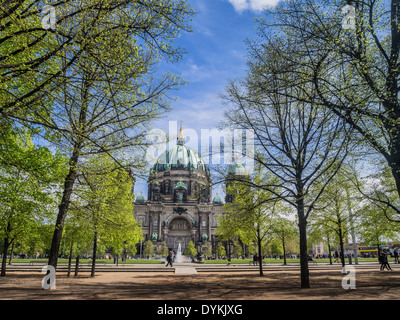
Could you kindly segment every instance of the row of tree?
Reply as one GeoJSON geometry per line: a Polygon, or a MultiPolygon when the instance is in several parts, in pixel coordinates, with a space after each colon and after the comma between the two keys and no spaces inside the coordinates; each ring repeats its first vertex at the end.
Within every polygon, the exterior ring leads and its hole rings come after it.
{"type": "Polygon", "coordinates": [[[185,81],[172,74],[158,72],[161,61],[176,62],[182,57],[183,49],[174,45],[174,40],[182,32],[190,31],[189,21],[194,11],[184,1],[91,0],[78,2],[71,0],[53,3],[46,0],[5,0],[0,5],[0,127],[1,131],[0,168],[0,238],[4,239],[2,272],[5,276],[5,259],[10,247],[26,238],[33,241],[47,225],[52,225],[52,233],[48,245],[48,264],[56,268],[62,241],[78,255],[80,248],[91,242],[95,254],[97,246],[107,245],[119,251],[124,241],[131,245],[139,240],[140,229],[132,217],[132,182],[128,172],[144,173],[145,135],[153,120],[165,115],[170,110],[170,91],[178,89],[185,81]],[[55,24],[49,23],[48,4],[55,16],[55,24]]]}
{"type": "Polygon", "coordinates": [[[283,204],[294,209],[299,233],[301,276],[301,288],[310,287],[309,278],[307,244],[307,230],[313,215],[319,212],[341,213],[347,206],[344,187],[350,179],[364,195],[363,200],[368,199],[380,213],[396,221],[400,212],[400,106],[399,101],[400,3],[396,0],[368,1],[291,0],[279,3],[276,7],[267,9],[258,21],[259,38],[248,42],[248,72],[244,78],[233,81],[227,86],[224,100],[229,107],[222,128],[253,130],[255,135],[255,155],[256,169],[251,179],[239,179],[245,187],[252,188],[252,192],[243,197],[243,204],[238,204],[237,222],[232,216],[229,225],[242,224],[241,216],[251,215],[248,225],[257,235],[257,239],[262,239],[267,230],[258,228],[283,204]],[[370,176],[368,187],[364,187],[351,175],[346,174],[355,162],[357,166],[358,177],[385,173],[385,181],[370,176]],[[342,8],[350,3],[355,10],[354,28],[344,27],[342,8]],[[326,202],[326,198],[330,200],[328,207],[324,208],[326,202]]]}

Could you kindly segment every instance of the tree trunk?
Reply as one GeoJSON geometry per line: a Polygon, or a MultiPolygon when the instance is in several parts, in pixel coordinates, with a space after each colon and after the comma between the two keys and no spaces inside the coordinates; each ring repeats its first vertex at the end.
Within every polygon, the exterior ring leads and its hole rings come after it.
{"type": "MultiPolygon", "coordinates": [[[[397,190],[399,196],[400,198],[400,161],[399,159],[395,159],[397,160],[396,162],[392,162],[390,165],[392,173],[393,176],[396,184],[397,190]]],[[[399,149],[396,151],[399,152],[399,149]]],[[[397,157],[399,157],[398,155],[397,157]]]]}
{"type": "Polygon", "coordinates": [[[15,241],[14,240],[11,248],[10,256],[8,264],[11,265],[12,265],[13,254],[14,252],[15,241]]]}
{"type": "Polygon", "coordinates": [[[79,263],[80,257],[78,254],[76,258],[75,271],[74,276],[77,277],[79,270],[79,263]]]}
{"type": "Polygon", "coordinates": [[[68,265],[67,277],[70,277],[71,266],[72,262],[73,244],[74,244],[72,240],[70,251],[68,265]]]}
{"type": "Polygon", "coordinates": [[[341,223],[341,219],[338,220],[338,225],[339,241],[341,253],[341,257],[342,267],[345,267],[344,247],[343,240],[342,227],[341,223]]]}
{"type": "Polygon", "coordinates": [[[261,239],[262,241],[260,234],[260,228],[258,225],[257,234],[257,238],[259,255],[259,272],[260,276],[263,276],[263,269],[262,252],[262,246],[261,239]]]}
{"type": "Polygon", "coordinates": [[[285,239],[283,236],[282,240],[283,252],[284,261],[284,265],[285,265],[287,264],[286,257],[285,243],[285,239]]]}
{"type": "Polygon", "coordinates": [[[73,153],[69,162],[69,172],[66,178],[65,178],[63,194],[61,204],[59,205],[59,209],[57,219],[50,250],[48,264],[53,266],[56,270],[57,266],[57,262],[63,229],[64,221],[67,214],[68,209],[70,202],[70,200],[77,174],[77,166],[79,157],[80,149],[80,144],[76,143],[74,149],[73,153]]]}
{"type": "Polygon", "coordinates": [[[328,251],[329,255],[330,265],[332,265],[332,261],[331,250],[330,243],[328,240],[328,251]]]}
{"type": "Polygon", "coordinates": [[[4,244],[3,253],[2,263],[0,277],[5,277],[6,275],[6,271],[7,257],[7,253],[10,245],[8,236],[6,236],[4,240],[4,244]]]}
{"type": "Polygon", "coordinates": [[[355,264],[358,264],[358,253],[356,239],[355,231],[354,226],[354,217],[352,208],[351,203],[350,193],[349,189],[347,185],[345,185],[346,194],[347,202],[347,206],[349,217],[350,227],[352,239],[353,251],[355,262],[355,264]]]}
{"type": "Polygon", "coordinates": [[[381,251],[379,243],[381,242],[377,242],[378,258],[379,258],[381,251]]]}
{"type": "Polygon", "coordinates": [[[92,260],[91,273],[91,277],[94,277],[95,275],[96,256],[97,254],[97,232],[94,233],[93,247],[92,260]]]}
{"type": "Polygon", "coordinates": [[[307,248],[307,234],[306,236],[307,221],[304,215],[304,201],[302,196],[296,201],[297,205],[297,209],[299,221],[300,246],[300,258],[301,284],[301,288],[310,288],[309,277],[308,257],[307,248]]]}

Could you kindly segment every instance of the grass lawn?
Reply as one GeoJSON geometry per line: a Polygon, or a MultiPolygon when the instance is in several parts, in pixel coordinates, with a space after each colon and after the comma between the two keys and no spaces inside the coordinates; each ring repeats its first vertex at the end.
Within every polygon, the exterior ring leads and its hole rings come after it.
{"type": "MultiPolygon", "coordinates": [[[[251,261],[252,263],[252,259],[231,259],[231,264],[246,264],[248,265],[251,261]]],[[[226,260],[204,260],[204,263],[209,264],[226,264],[229,262],[226,260]]],[[[278,263],[283,264],[284,260],[280,259],[267,258],[262,260],[265,263],[278,263]]],[[[378,258],[358,258],[359,263],[360,262],[378,262],[378,258]]],[[[329,263],[329,259],[325,259],[313,259],[314,262],[319,263],[329,263]]],[[[287,258],[286,261],[288,263],[299,263],[301,259],[291,259],[287,258]]],[[[394,258],[389,258],[389,262],[394,262],[394,258]]],[[[346,260],[346,264],[348,263],[348,259],[344,259],[346,260]]],[[[354,262],[354,257],[352,260],[353,264],[354,262]]],[[[332,259],[333,264],[334,263],[334,259],[332,259]]]]}
{"type": "MultiPolygon", "coordinates": [[[[156,259],[130,259],[124,262],[120,258],[118,262],[120,264],[161,264],[166,262],[156,259]]],[[[28,263],[31,261],[36,261],[45,263],[49,260],[45,259],[13,259],[12,262],[15,263],[28,263]]],[[[231,259],[230,264],[242,264],[249,265],[252,259],[231,259]]],[[[226,264],[230,263],[226,260],[218,259],[220,260],[204,260],[204,264],[226,264]]],[[[280,259],[267,258],[262,261],[265,263],[274,263],[283,264],[284,260],[280,259]]],[[[114,264],[114,259],[96,259],[96,263],[102,264],[105,263],[110,264],[114,264]]],[[[378,258],[358,258],[358,262],[378,262],[378,258]]],[[[289,259],[289,258],[285,260],[288,264],[293,263],[298,263],[301,261],[298,259],[289,259]]],[[[319,263],[329,263],[329,259],[314,259],[314,262],[319,263]]],[[[91,263],[92,259],[80,259],[80,263],[85,264],[91,263]]],[[[58,259],[58,263],[68,263],[68,259],[58,259]]],[[[389,262],[393,263],[395,258],[389,258],[389,262]]],[[[72,259],[72,264],[75,264],[76,259],[72,259]]],[[[346,259],[346,264],[348,263],[348,259],[346,259]]],[[[335,259],[332,259],[333,264],[335,259]]],[[[353,264],[355,259],[352,259],[353,264]]]]}
{"type": "MultiPolygon", "coordinates": [[[[164,261],[153,259],[132,259],[126,260],[124,263],[120,258],[118,261],[119,264],[158,264],[165,263],[164,261]]],[[[40,262],[47,263],[48,259],[14,259],[13,258],[12,263],[28,263],[31,261],[35,261],[40,262]]],[[[112,259],[96,259],[96,265],[99,261],[101,263],[114,264],[114,260],[112,259]]],[[[86,264],[91,263],[92,259],[80,259],[80,263],[86,264]]],[[[68,259],[58,259],[58,263],[68,263],[68,259]]],[[[76,259],[72,259],[72,264],[75,264],[76,259]]]]}

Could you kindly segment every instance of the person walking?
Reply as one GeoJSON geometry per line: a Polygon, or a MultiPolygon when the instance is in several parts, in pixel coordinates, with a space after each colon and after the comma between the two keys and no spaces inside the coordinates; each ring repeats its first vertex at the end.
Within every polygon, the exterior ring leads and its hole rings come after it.
{"type": "Polygon", "coordinates": [[[398,248],[395,248],[394,250],[394,254],[393,252],[395,260],[394,263],[396,264],[397,263],[398,265],[399,261],[398,259],[399,255],[398,252],[398,248]]]}
{"type": "Polygon", "coordinates": [[[253,257],[253,265],[257,265],[258,259],[258,257],[256,253],[253,257]]]}
{"type": "Polygon", "coordinates": [[[172,264],[173,260],[172,251],[170,251],[167,257],[167,263],[166,267],[168,267],[169,264],[172,268],[173,265],[172,264]]]}
{"type": "Polygon", "coordinates": [[[383,269],[387,268],[385,269],[392,271],[392,270],[390,266],[388,260],[388,252],[386,251],[384,251],[383,256],[383,269]]]}
{"type": "Polygon", "coordinates": [[[381,266],[380,265],[380,270],[383,270],[384,268],[384,255],[383,251],[381,251],[378,256],[378,260],[381,266]]]}
{"type": "Polygon", "coordinates": [[[335,262],[339,262],[339,254],[337,250],[336,250],[334,254],[335,260],[335,262]]]}

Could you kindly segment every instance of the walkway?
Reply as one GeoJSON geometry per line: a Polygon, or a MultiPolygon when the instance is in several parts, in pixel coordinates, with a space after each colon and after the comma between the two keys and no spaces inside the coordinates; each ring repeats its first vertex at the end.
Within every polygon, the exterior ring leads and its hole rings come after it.
{"type": "MultiPolygon", "coordinates": [[[[120,264],[117,266],[113,264],[100,264],[96,265],[96,272],[151,272],[164,273],[187,274],[195,274],[207,272],[253,272],[259,270],[259,266],[255,266],[243,264],[203,264],[186,262],[184,263],[174,263],[172,267],[165,267],[165,263],[155,264],[120,264]]],[[[27,263],[15,263],[6,267],[7,272],[28,272],[35,271],[40,272],[45,263],[41,264],[30,265],[27,263]]],[[[286,265],[274,263],[275,264],[263,264],[263,271],[279,271],[300,270],[299,263],[290,263],[286,265]]],[[[341,270],[341,264],[337,263],[330,265],[327,263],[320,263],[316,264],[309,264],[309,270],[341,270]]],[[[379,270],[380,266],[378,262],[364,262],[357,265],[353,264],[356,269],[374,269],[379,270]]],[[[58,263],[57,272],[67,273],[67,263],[58,263]]],[[[90,272],[91,268],[91,264],[81,264],[79,268],[79,272],[90,272]]],[[[400,269],[400,264],[390,263],[391,267],[395,269],[400,269]]],[[[75,265],[71,265],[71,272],[73,273],[75,269],[75,265]]]]}
{"type": "Polygon", "coordinates": [[[195,267],[179,265],[180,266],[175,266],[175,274],[189,274],[194,275],[192,274],[197,274],[197,271],[195,267]]]}

